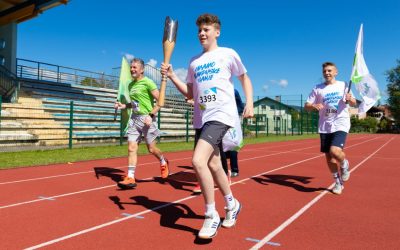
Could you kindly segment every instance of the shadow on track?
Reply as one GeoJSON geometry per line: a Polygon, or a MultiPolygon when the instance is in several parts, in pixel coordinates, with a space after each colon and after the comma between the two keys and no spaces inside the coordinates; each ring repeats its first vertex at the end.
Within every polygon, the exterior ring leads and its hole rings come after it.
{"type": "Polygon", "coordinates": [[[298,176],[290,175],[264,175],[261,177],[257,177],[251,178],[254,180],[259,183],[264,185],[268,185],[268,183],[280,185],[290,187],[298,191],[303,192],[311,192],[324,191],[329,190],[321,187],[317,188],[307,187],[301,184],[309,184],[313,178],[313,177],[298,176]]]}

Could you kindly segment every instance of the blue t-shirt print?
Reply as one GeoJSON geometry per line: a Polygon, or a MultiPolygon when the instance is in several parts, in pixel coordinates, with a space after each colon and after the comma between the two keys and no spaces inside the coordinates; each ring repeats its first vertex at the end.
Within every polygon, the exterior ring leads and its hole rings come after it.
{"type": "Polygon", "coordinates": [[[333,92],[326,94],[323,100],[324,104],[325,102],[326,110],[326,115],[336,114],[338,112],[339,104],[339,103],[342,98],[342,97],[339,92],[333,92]]]}
{"type": "Polygon", "coordinates": [[[213,79],[214,75],[219,73],[220,72],[220,68],[215,67],[216,65],[217,64],[213,61],[214,62],[210,62],[197,66],[194,70],[194,79],[196,79],[198,83],[200,83],[204,81],[209,81],[213,79]]]}

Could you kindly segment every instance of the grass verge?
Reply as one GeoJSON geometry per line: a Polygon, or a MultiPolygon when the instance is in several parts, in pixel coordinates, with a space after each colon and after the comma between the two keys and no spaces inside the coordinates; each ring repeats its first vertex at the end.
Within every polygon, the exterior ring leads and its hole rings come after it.
{"type": "MultiPolygon", "coordinates": [[[[68,149],[61,149],[33,151],[5,152],[0,154],[0,169],[5,169],[21,167],[34,166],[82,161],[88,160],[103,159],[121,157],[127,157],[127,145],[119,146],[111,146],[83,147],[68,149]]],[[[295,136],[274,135],[245,138],[245,144],[251,144],[284,141],[305,139],[312,138],[318,138],[318,134],[311,134],[307,135],[293,135],[295,136]]],[[[166,143],[159,143],[158,146],[163,152],[172,152],[189,150],[193,150],[193,142],[170,142],[166,143]]],[[[143,144],[139,146],[139,155],[148,154],[146,146],[143,144]]]]}

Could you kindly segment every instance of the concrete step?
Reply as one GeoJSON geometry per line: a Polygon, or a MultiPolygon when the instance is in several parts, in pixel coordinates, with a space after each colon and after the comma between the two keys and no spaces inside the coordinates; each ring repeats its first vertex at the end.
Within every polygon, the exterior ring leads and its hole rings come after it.
{"type": "Polygon", "coordinates": [[[64,129],[27,129],[28,133],[40,136],[45,135],[67,135],[69,133],[68,130],[64,129]]]}
{"type": "MultiPolygon", "coordinates": [[[[67,145],[69,144],[69,140],[65,140],[65,139],[63,140],[51,140],[41,141],[36,145],[45,146],[50,146],[63,145],[67,145]]],[[[76,140],[72,140],[72,143],[75,144],[79,141],[76,140]]]]}
{"type": "Polygon", "coordinates": [[[6,133],[1,133],[0,136],[0,142],[9,141],[16,141],[33,140],[37,140],[37,137],[33,135],[25,133],[26,134],[22,134],[6,133]]]}

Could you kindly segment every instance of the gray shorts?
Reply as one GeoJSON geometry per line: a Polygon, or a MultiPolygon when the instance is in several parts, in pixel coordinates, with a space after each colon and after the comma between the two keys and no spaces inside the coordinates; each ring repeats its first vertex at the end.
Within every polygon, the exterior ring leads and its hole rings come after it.
{"type": "Polygon", "coordinates": [[[151,143],[158,137],[160,133],[157,127],[157,121],[155,117],[154,116],[153,121],[150,126],[146,126],[144,123],[144,119],[149,115],[138,115],[132,114],[131,118],[129,121],[129,127],[127,131],[128,141],[130,141],[140,143],[143,137],[147,145],[151,143]]]}
{"type": "Polygon", "coordinates": [[[229,130],[230,126],[227,125],[217,121],[210,121],[205,123],[201,129],[196,129],[195,140],[195,144],[196,146],[198,139],[202,139],[208,142],[215,149],[219,148],[222,142],[222,140],[227,131],[229,130]]]}

